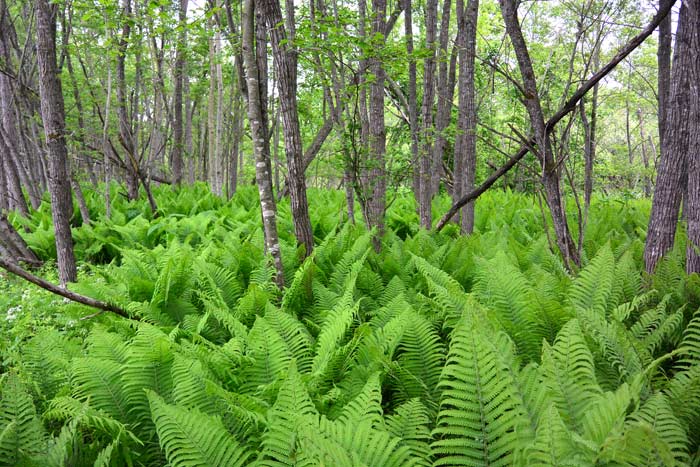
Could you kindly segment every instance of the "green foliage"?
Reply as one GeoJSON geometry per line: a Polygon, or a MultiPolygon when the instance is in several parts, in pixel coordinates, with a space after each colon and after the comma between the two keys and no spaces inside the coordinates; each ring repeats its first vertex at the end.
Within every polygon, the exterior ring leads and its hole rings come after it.
{"type": "MultiPolygon", "coordinates": [[[[487,193],[477,210],[477,233],[467,238],[410,230],[401,219],[413,219],[413,203],[399,196],[381,253],[373,252],[370,235],[362,225],[335,227],[343,193],[310,193],[317,244],[314,255],[300,263],[291,234],[281,230],[288,288],[279,292],[272,281],[272,269],[264,254],[255,191],[243,189],[227,204],[195,186],[176,193],[157,191],[163,216],[151,220],[144,205],[115,203],[112,221],[96,220],[88,229],[111,232],[94,240],[103,246],[91,249],[78,227],[76,238],[85,260],[77,290],[125,306],[134,320],[104,314],[87,321],[74,321],[88,310],[62,302],[12,280],[0,281],[0,304],[8,310],[0,325],[9,338],[0,347],[0,464],[7,465],[92,466],[280,465],[387,466],[473,465],[560,466],[613,465],[693,465],[697,458],[700,423],[700,318],[693,304],[694,284],[672,258],[663,263],[658,274],[643,281],[636,230],[624,227],[636,218],[608,215],[602,228],[592,216],[582,270],[569,274],[548,247],[545,232],[524,213],[537,213],[531,200],[518,194],[487,193]]],[[[619,207],[594,203],[592,208],[604,213],[619,207]]]]}

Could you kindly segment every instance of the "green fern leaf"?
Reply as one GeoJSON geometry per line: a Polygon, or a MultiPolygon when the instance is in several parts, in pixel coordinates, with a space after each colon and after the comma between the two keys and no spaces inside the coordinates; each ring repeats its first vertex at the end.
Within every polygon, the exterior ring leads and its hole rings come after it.
{"type": "Polygon", "coordinates": [[[235,441],[225,429],[219,419],[205,415],[195,410],[188,411],[178,407],[166,404],[162,398],[152,391],[146,391],[149,402],[153,419],[161,446],[165,452],[168,463],[174,467],[245,466],[252,455],[249,451],[235,441]]]}

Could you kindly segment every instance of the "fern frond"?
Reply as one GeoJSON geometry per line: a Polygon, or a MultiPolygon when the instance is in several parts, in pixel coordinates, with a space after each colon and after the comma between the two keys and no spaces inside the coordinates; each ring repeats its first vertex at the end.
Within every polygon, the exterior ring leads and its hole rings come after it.
{"type": "Polygon", "coordinates": [[[9,466],[22,465],[31,460],[32,456],[42,453],[45,436],[40,422],[36,415],[36,410],[31,397],[17,375],[11,374],[1,383],[0,396],[0,465],[9,466]]]}
{"type": "Polygon", "coordinates": [[[152,391],[147,391],[147,395],[150,405],[150,409],[161,446],[165,452],[167,460],[173,467],[238,466],[246,466],[251,454],[246,448],[240,445],[225,429],[219,419],[205,415],[195,410],[188,411],[176,406],[166,404],[162,398],[152,391]]]}
{"type": "Polygon", "coordinates": [[[519,449],[517,433],[523,424],[523,409],[516,401],[512,372],[507,366],[502,355],[513,355],[510,341],[491,332],[475,319],[462,321],[453,333],[446,364],[443,370],[439,385],[442,395],[432,449],[436,458],[435,465],[505,466],[513,463],[515,452],[519,449]]]}

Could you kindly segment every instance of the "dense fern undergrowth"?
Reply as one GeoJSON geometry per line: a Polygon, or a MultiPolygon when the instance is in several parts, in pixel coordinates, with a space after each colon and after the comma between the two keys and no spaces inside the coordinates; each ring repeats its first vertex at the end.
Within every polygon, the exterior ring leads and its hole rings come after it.
{"type": "MultiPolygon", "coordinates": [[[[616,465],[643,466],[700,465],[700,281],[683,273],[683,239],[653,277],[642,275],[641,258],[648,202],[599,199],[593,205],[583,247],[584,268],[572,274],[550,250],[537,201],[515,193],[489,193],[479,200],[475,235],[462,238],[452,226],[439,234],[419,231],[412,198],[399,195],[391,205],[381,254],[374,253],[369,231],[346,221],[342,192],[316,191],[309,195],[317,250],[303,262],[294,242],[288,206],[281,204],[280,230],[287,288],[278,291],[264,256],[256,191],[244,188],[229,203],[210,196],[203,185],[177,192],[156,190],[161,216],[153,219],[144,203],[128,203],[116,196],[111,220],[105,220],[99,194],[87,196],[95,223],[74,228],[78,256],[84,260],[76,291],[121,305],[135,320],[106,315],[80,321],[93,311],[61,301],[11,278],[0,279],[0,306],[4,310],[0,391],[0,464],[11,466],[290,466],[556,466],[616,465]]],[[[55,255],[48,207],[44,206],[29,219],[12,219],[27,228],[28,243],[47,261],[55,255]]],[[[434,203],[437,214],[448,206],[444,198],[434,203]]]]}

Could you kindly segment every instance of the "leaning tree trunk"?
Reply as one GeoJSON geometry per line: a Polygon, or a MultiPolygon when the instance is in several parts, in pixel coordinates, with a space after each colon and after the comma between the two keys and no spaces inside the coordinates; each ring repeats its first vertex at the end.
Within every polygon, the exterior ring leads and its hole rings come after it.
{"type": "MultiPolygon", "coordinates": [[[[297,89],[297,53],[293,45],[289,43],[282,16],[279,0],[262,0],[258,4],[262,10],[268,26],[276,66],[281,114],[283,122],[285,148],[288,165],[288,182],[293,220],[297,241],[305,246],[305,255],[310,255],[313,250],[313,234],[309,217],[304,170],[303,150],[302,146],[296,97],[297,89]]],[[[293,9],[286,13],[293,23],[293,9]]]]}
{"type": "Polygon", "coordinates": [[[523,81],[524,101],[530,120],[536,144],[536,154],[542,165],[542,182],[546,200],[550,210],[558,247],[566,264],[580,264],[578,253],[569,229],[561,191],[559,164],[555,160],[550,139],[545,122],[533,67],[517,15],[516,0],[499,0],[506,28],[515,52],[523,81]]]}
{"type": "Polygon", "coordinates": [[[24,262],[34,266],[39,266],[41,262],[34,252],[28,246],[24,240],[14,228],[8,220],[2,209],[0,207],[0,256],[13,263],[24,262]]]}
{"type": "MultiPolygon", "coordinates": [[[[671,87],[669,96],[663,141],[661,148],[661,158],[653,197],[644,255],[646,272],[653,272],[659,260],[673,247],[682,195],[687,185],[684,181],[684,175],[686,171],[691,132],[697,132],[697,128],[690,128],[698,122],[691,120],[691,84],[693,65],[692,49],[693,29],[689,4],[698,4],[698,0],[683,1],[680,10],[671,78],[671,87]]],[[[692,85],[697,86],[697,81],[692,85]]]]}
{"type": "Polygon", "coordinates": [[[39,72],[41,111],[49,157],[49,186],[52,208],[52,216],[55,229],[55,237],[59,278],[62,284],[77,281],[77,273],[70,225],[73,209],[65,135],[64,106],[61,83],[57,73],[55,41],[55,6],[50,5],[49,0],[38,0],[36,5],[37,33],[37,57],[39,72]]]}
{"type": "Polygon", "coordinates": [[[266,250],[272,257],[277,272],[276,283],[281,289],[284,285],[284,278],[280,247],[276,221],[276,207],[272,187],[272,175],[270,169],[270,158],[269,147],[266,143],[267,139],[267,129],[263,119],[262,104],[257,59],[254,47],[255,42],[254,25],[254,0],[245,0],[243,8],[242,29],[242,45],[246,74],[248,94],[248,113],[256,163],[256,175],[261,205],[266,250]]]}
{"type": "MultiPolygon", "coordinates": [[[[458,29],[459,67],[459,109],[457,127],[458,133],[455,140],[454,169],[454,199],[457,200],[474,189],[476,162],[476,132],[477,116],[475,102],[475,83],[476,29],[478,14],[478,0],[469,0],[465,10],[463,0],[457,0],[458,29]]],[[[461,228],[463,234],[472,234],[474,226],[474,203],[470,202],[461,211],[461,228]]]]}

